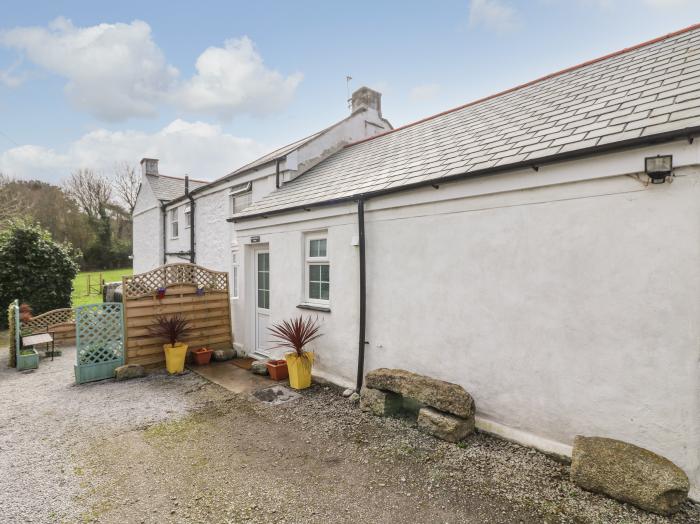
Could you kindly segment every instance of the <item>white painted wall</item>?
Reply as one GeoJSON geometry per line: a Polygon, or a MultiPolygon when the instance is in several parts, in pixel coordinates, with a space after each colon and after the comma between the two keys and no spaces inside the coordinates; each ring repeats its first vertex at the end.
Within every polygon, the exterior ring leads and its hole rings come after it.
{"type": "Polygon", "coordinates": [[[133,215],[133,268],[135,273],[145,272],[162,264],[162,224],[160,207],[147,181],[142,180],[133,215]]]}
{"type": "MultiPolygon", "coordinates": [[[[480,426],[539,448],[567,453],[576,434],[607,436],[635,443],[666,456],[684,469],[691,479],[693,498],[700,494],[700,146],[681,142],[542,167],[538,173],[524,172],[450,184],[369,201],[366,219],[367,243],[367,341],[366,370],[387,366],[409,369],[463,385],[476,399],[480,426]],[[643,166],[644,155],[673,152],[677,176],[671,184],[651,186],[635,175],[643,166]]],[[[273,322],[298,314],[302,293],[302,232],[328,228],[331,266],[331,313],[321,313],[325,335],[316,345],[319,372],[344,384],[354,383],[357,351],[357,248],[351,245],[357,229],[354,207],[350,204],[328,209],[238,223],[239,242],[249,251],[248,235],[260,235],[271,251],[271,310],[273,322]]],[[[248,333],[239,342],[252,348],[248,333]]]]}

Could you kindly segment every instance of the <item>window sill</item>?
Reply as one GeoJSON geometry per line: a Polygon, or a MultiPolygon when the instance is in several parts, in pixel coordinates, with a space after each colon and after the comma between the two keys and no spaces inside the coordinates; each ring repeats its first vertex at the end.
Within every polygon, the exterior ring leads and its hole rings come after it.
{"type": "Polygon", "coordinates": [[[303,309],[322,312],[326,312],[330,313],[331,311],[330,307],[322,305],[311,304],[307,303],[301,303],[296,306],[297,308],[302,309],[303,309]]]}

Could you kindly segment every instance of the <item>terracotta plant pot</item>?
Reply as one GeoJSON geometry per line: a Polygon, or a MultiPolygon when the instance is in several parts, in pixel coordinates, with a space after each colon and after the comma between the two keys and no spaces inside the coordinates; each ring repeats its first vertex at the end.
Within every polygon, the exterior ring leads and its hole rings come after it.
{"type": "Polygon", "coordinates": [[[287,362],[284,360],[271,360],[266,362],[267,369],[272,380],[278,381],[286,379],[289,376],[287,362]]]}
{"type": "Polygon", "coordinates": [[[192,353],[193,358],[196,365],[205,365],[209,364],[211,358],[213,353],[213,350],[206,348],[198,348],[200,349],[193,350],[192,353]]]}

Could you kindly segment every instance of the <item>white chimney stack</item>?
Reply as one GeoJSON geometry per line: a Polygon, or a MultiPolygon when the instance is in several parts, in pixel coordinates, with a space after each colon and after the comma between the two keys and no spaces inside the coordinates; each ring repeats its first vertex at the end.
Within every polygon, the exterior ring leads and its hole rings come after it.
{"type": "Polygon", "coordinates": [[[359,110],[366,109],[372,109],[376,111],[381,118],[381,93],[378,92],[367,87],[361,87],[353,92],[351,99],[351,111],[354,113],[359,110]]]}
{"type": "Polygon", "coordinates": [[[153,175],[158,176],[158,159],[147,158],[143,158],[140,163],[143,176],[144,175],[153,175]]]}

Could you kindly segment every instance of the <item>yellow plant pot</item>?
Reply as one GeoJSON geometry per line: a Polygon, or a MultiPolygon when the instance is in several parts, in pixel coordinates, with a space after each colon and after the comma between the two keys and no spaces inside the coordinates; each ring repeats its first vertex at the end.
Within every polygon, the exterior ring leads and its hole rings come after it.
{"type": "Polygon", "coordinates": [[[187,344],[181,343],[177,343],[174,345],[168,344],[164,344],[164,349],[166,364],[167,373],[174,374],[181,373],[184,371],[184,367],[188,346],[187,344]]]}
{"type": "Polygon", "coordinates": [[[311,384],[311,371],[314,359],[314,354],[311,352],[304,352],[304,356],[300,357],[295,353],[288,353],[284,356],[287,363],[289,375],[290,386],[295,389],[299,390],[308,388],[311,384]]]}

